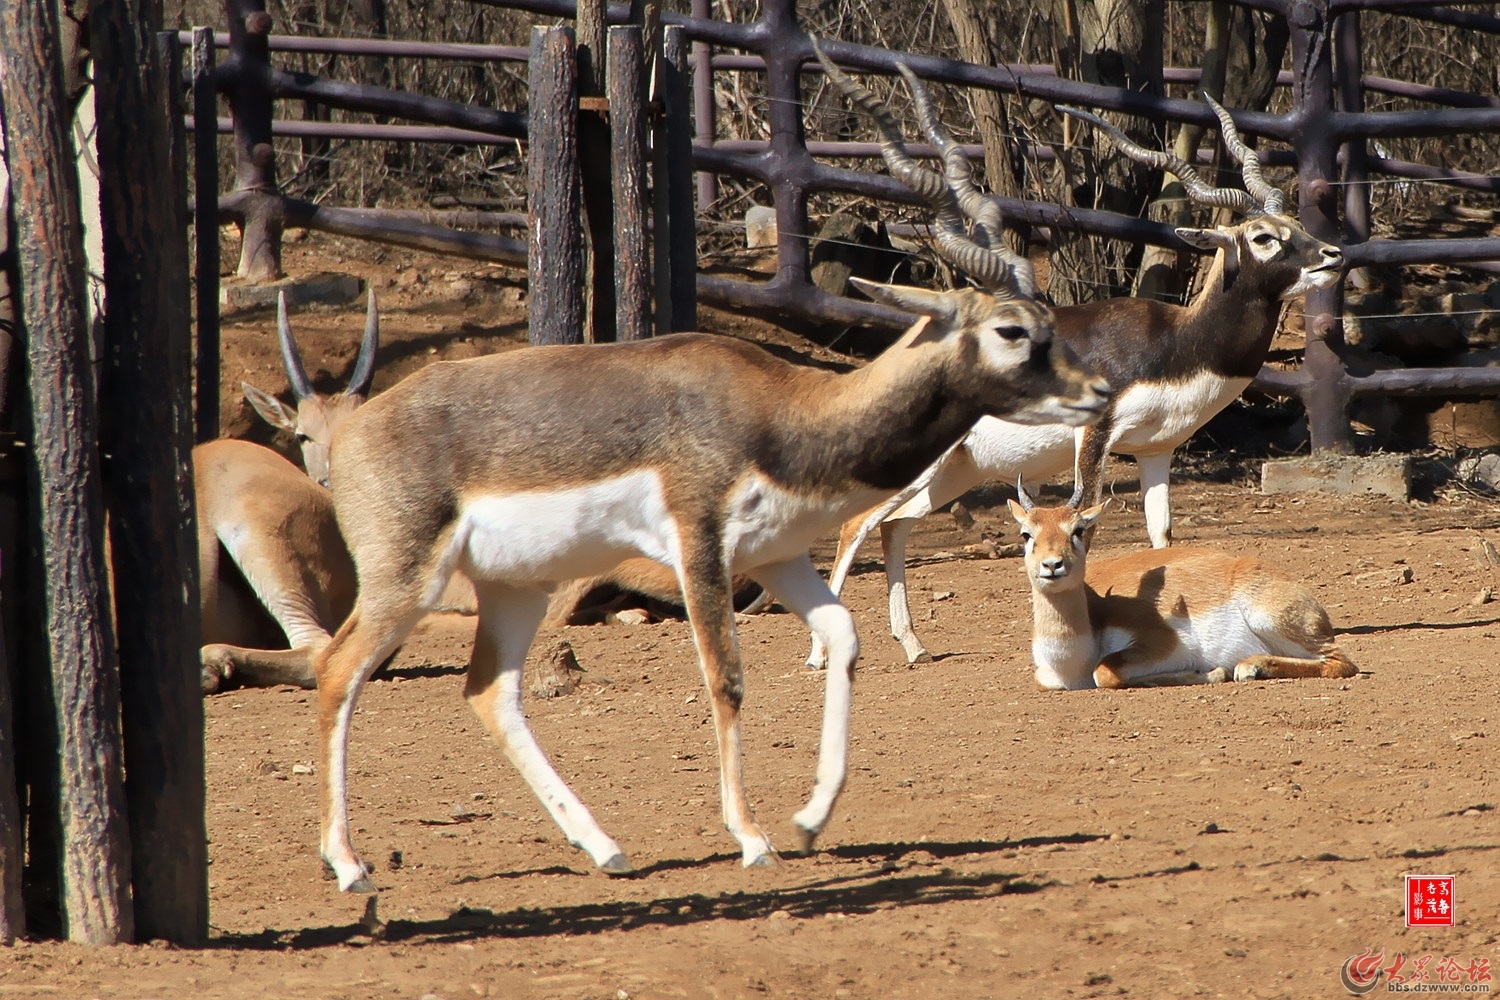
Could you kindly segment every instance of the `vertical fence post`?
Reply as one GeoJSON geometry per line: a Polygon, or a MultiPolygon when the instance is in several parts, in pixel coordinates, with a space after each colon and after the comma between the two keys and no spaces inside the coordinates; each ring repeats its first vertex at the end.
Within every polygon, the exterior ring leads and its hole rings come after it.
{"type": "MultiPolygon", "coordinates": [[[[1293,104],[1300,123],[1293,141],[1298,161],[1300,221],[1310,234],[1333,243],[1339,240],[1338,201],[1330,178],[1337,177],[1337,145],[1328,126],[1334,103],[1331,34],[1333,27],[1328,0],[1296,0],[1288,16],[1294,65],[1293,104]]],[[[1302,392],[1313,452],[1352,453],[1354,440],[1346,412],[1352,395],[1340,353],[1343,333],[1338,319],[1342,306],[1342,283],[1328,289],[1316,289],[1306,294],[1306,349],[1303,367],[1308,377],[1302,392]]]]}
{"type": "Polygon", "coordinates": [[[214,78],[216,54],[212,27],[195,27],[192,38],[192,93],[195,124],[194,141],[194,218],[196,273],[195,281],[197,328],[195,355],[197,397],[196,410],[196,441],[203,442],[219,437],[220,351],[219,293],[221,264],[218,210],[217,97],[214,78]]]}
{"type": "MultiPolygon", "coordinates": [[[[88,347],[79,186],[65,117],[55,4],[23,3],[0,7],[0,42],[6,54],[3,105],[30,389],[31,423],[29,494],[34,512],[31,544],[41,553],[45,579],[40,607],[45,627],[60,786],[59,822],[63,846],[57,867],[39,876],[60,879],[66,932],[70,939],[94,944],[129,941],[133,930],[119,716],[118,672],[109,612],[104,537],[105,524],[94,383],[88,347]]],[[[112,112],[107,93],[120,64],[112,45],[96,43],[121,14],[121,5],[108,5],[93,28],[101,124],[112,112]]]]}
{"type": "MultiPolygon", "coordinates": [[[[1366,242],[1371,236],[1370,199],[1367,140],[1362,137],[1352,137],[1345,145],[1343,180],[1345,187],[1343,199],[1346,237],[1353,242],[1366,242]]],[[[1341,14],[1335,23],[1335,37],[1340,105],[1343,112],[1358,113],[1364,112],[1361,13],[1356,10],[1341,14]]]]}
{"type": "Polygon", "coordinates": [[[637,24],[609,29],[609,86],[612,175],[613,179],[616,335],[619,340],[637,340],[651,335],[651,274],[647,212],[646,141],[647,91],[642,29],[637,24]]]}
{"type": "MultiPolygon", "coordinates": [[[[768,108],[772,153],[788,162],[808,162],[801,83],[802,63],[809,53],[803,45],[775,47],[765,52],[768,108]]],[[[807,208],[807,188],[788,177],[776,181],[773,187],[777,226],[777,283],[786,287],[799,287],[810,284],[810,230],[807,208]]],[[[796,34],[802,38],[798,25],[795,0],[765,0],[765,17],[772,30],[781,38],[796,34]]]]}
{"type": "Polygon", "coordinates": [[[236,190],[261,193],[268,197],[246,199],[238,277],[254,282],[271,282],[281,276],[282,205],[275,195],[277,189],[272,131],[273,106],[267,82],[271,17],[266,11],[264,0],[225,0],[230,39],[231,62],[236,68],[236,85],[230,93],[236,160],[236,190]]]}
{"type": "Polygon", "coordinates": [[[529,296],[528,319],[529,340],[533,344],[583,343],[582,314],[582,248],[577,130],[576,68],[573,31],[564,27],[535,27],[532,31],[528,74],[530,127],[528,155],[529,240],[528,253],[529,296]]]}
{"type": "MultiPolygon", "coordinates": [[[[21,661],[16,611],[24,588],[25,559],[20,541],[21,500],[25,490],[16,448],[0,447],[0,944],[8,944],[26,933],[23,886],[26,852],[19,780],[23,767],[17,729],[19,684],[13,681],[13,672],[21,661]]],[[[24,396],[10,393],[14,374],[24,369],[19,332],[21,320],[17,296],[20,285],[10,234],[11,200],[8,179],[0,187],[0,298],[0,423],[8,429],[17,425],[14,411],[24,396]]],[[[12,46],[10,15],[0,9],[0,48],[12,46]]],[[[5,64],[0,60],[0,96],[7,87],[5,64]]]]}
{"type": "Polygon", "coordinates": [[[657,332],[688,331],[696,328],[696,226],[692,171],[691,99],[688,79],[686,33],[680,25],[670,25],[663,28],[662,56],[659,62],[658,93],[664,110],[655,133],[654,179],[656,192],[654,218],[657,284],[657,332]]]}
{"type": "Polygon", "coordinates": [[[144,68],[131,73],[140,101],[139,112],[117,105],[121,118],[147,121],[108,142],[101,114],[100,162],[119,188],[104,198],[105,217],[115,220],[114,237],[106,241],[106,417],[111,455],[106,482],[118,628],[123,730],[136,932],[140,940],[163,939],[192,947],[208,939],[208,900],[204,711],[199,669],[201,644],[196,517],[190,455],[193,438],[193,371],[186,211],[186,141],[182,130],[181,51],[176,32],[158,34],[156,52],[141,52],[144,68]]]}
{"type": "MultiPolygon", "coordinates": [[[[691,58],[693,69],[692,80],[696,143],[701,146],[712,146],[716,140],[717,126],[716,106],[713,83],[712,48],[707,42],[695,41],[692,46],[691,58]]],[[[697,173],[697,198],[699,211],[707,211],[717,199],[717,178],[713,172],[704,170],[697,173]]],[[[710,0],[692,0],[691,9],[693,18],[706,20],[712,17],[710,0]]]]}
{"type": "Polygon", "coordinates": [[[602,342],[616,340],[614,230],[609,127],[605,94],[608,70],[607,43],[607,5],[605,0],[579,0],[577,8],[577,61],[579,104],[577,127],[583,201],[589,236],[588,298],[586,312],[587,340],[602,342]]]}

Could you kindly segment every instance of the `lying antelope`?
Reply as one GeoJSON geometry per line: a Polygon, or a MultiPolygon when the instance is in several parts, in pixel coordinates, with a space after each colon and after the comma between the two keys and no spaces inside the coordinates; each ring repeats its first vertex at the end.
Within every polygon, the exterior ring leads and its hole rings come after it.
{"type": "Polygon", "coordinates": [[[1025,544],[1025,568],[1032,587],[1034,680],[1039,688],[1053,690],[1167,685],[1283,678],[1348,678],[1359,670],[1337,647],[1328,614],[1311,590],[1257,560],[1202,548],[1147,549],[1104,561],[1086,559],[1103,504],[1079,510],[1076,498],[1064,507],[1039,507],[1018,481],[1018,501],[1008,502],[1025,544]]]}
{"type": "Polygon", "coordinates": [[[845,781],[852,673],[858,647],[853,621],[813,567],[807,548],[821,532],[900,488],[986,414],[1078,425],[1098,416],[1110,390],[1055,345],[1049,311],[1022,293],[1010,274],[991,291],[936,292],[861,282],[863,291],[921,317],[892,347],[860,370],[837,374],[785,362],[752,343],[705,334],[682,334],[629,343],[535,347],[462,361],[432,363],[364,406],[346,422],[334,443],[331,481],[338,517],[358,568],[360,587],[354,611],[316,659],[323,778],[321,851],[343,891],[375,890],[351,842],[347,798],[347,743],[356,700],[371,671],[403,638],[457,570],[475,582],[479,622],[464,694],[568,839],[610,875],[633,870],[624,853],[553,768],[526,723],[520,682],[525,656],[547,605],[547,584],[606,571],[628,556],[645,556],[672,568],[680,582],[716,728],[724,821],[748,866],[771,864],[777,855],[753,815],[742,781],[740,713],[744,684],[730,595],[732,573],[743,572],[777,595],[830,649],[818,767],[811,800],[793,817],[803,848],[823,829],[845,781]]]}
{"type": "Polygon", "coordinates": [[[313,688],[312,655],[331,638],[331,630],[353,607],[356,588],[354,566],[338,528],[329,492],[276,452],[252,442],[225,438],[196,446],[192,453],[198,514],[203,690],[209,694],[230,683],[242,686],[292,685],[313,688]]]}
{"type": "Polygon", "coordinates": [[[192,452],[199,530],[200,618],[202,625],[202,684],[207,694],[229,683],[252,686],[284,684],[313,688],[312,653],[330,640],[331,631],[352,609],[356,587],[353,563],[337,526],[330,494],[314,480],[327,485],[329,448],[335,431],[366,398],[373,378],[379,338],[378,312],[373,290],[368,295],[365,329],[348,387],[332,396],[317,393],[308,377],[288,318],[284,292],[278,299],[278,334],[282,359],[297,402],[295,411],[246,382],[241,387],[255,410],[272,425],[292,432],[301,449],[306,473],[270,449],[245,441],[226,439],[198,445],[192,452]]]}
{"type": "MultiPolygon", "coordinates": [[[[1094,123],[1131,159],[1176,174],[1197,203],[1234,210],[1247,218],[1237,224],[1205,229],[1180,227],[1175,232],[1187,245],[1215,254],[1198,296],[1187,307],[1131,297],[1056,308],[1057,335],[1109,381],[1116,394],[1100,421],[1076,433],[1063,426],[1030,426],[994,417],[982,418],[960,444],[888,505],[844,524],[830,586],[839,593],[863,538],[879,524],[887,580],[890,627],[911,663],[931,659],[913,628],[906,590],[905,547],[915,522],[983,481],[1048,478],[1073,467],[1076,484],[1093,503],[1099,499],[1106,456],[1112,452],[1130,454],[1137,461],[1149,536],[1154,547],[1170,545],[1169,472],[1173,451],[1247,387],[1263,364],[1278,323],[1281,303],[1340,280],[1343,251],[1312,236],[1284,211],[1283,193],[1264,181],[1256,153],[1243,144],[1228,113],[1213,101],[1227,149],[1241,164],[1248,190],[1212,188],[1185,162],[1169,153],[1146,150],[1097,117],[1069,108],[1059,109],[1094,123]]],[[[949,178],[975,206],[991,200],[974,186],[968,162],[943,129],[919,80],[903,67],[923,130],[943,156],[949,178]]],[[[875,96],[823,58],[824,68],[852,101],[874,117],[883,134],[883,155],[893,177],[907,177],[913,169],[897,122],[875,96]]],[[[824,658],[815,640],[808,664],[820,667],[824,658]]]]}

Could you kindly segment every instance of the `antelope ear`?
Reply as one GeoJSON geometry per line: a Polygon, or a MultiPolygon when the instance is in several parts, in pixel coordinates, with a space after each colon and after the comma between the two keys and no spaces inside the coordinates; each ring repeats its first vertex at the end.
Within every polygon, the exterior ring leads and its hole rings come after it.
{"type": "Polygon", "coordinates": [[[1076,519],[1086,528],[1091,529],[1095,527],[1099,519],[1106,509],[1106,504],[1101,503],[1080,512],[1076,515],[1076,519]]]}
{"type": "Polygon", "coordinates": [[[287,408],[281,401],[249,384],[241,382],[242,391],[254,410],[271,426],[295,434],[297,423],[296,414],[287,408]]]}
{"type": "Polygon", "coordinates": [[[1207,229],[1187,227],[1179,227],[1175,229],[1176,235],[1186,243],[1194,248],[1207,252],[1212,252],[1221,248],[1227,248],[1233,245],[1233,240],[1231,235],[1220,229],[1214,228],[1207,229]]]}
{"type": "Polygon", "coordinates": [[[1026,510],[1021,504],[1014,500],[1007,500],[1008,506],[1014,519],[1020,524],[1024,524],[1026,520],[1026,510]]]}
{"type": "Polygon", "coordinates": [[[884,284],[852,276],[849,281],[857,289],[874,300],[915,315],[926,316],[945,323],[951,323],[957,315],[957,307],[951,293],[934,291],[911,286],[884,284]]]}

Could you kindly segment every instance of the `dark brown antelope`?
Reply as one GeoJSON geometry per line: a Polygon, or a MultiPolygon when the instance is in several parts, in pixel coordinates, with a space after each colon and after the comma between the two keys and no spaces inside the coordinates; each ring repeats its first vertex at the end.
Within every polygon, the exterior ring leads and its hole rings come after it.
{"type": "Polygon", "coordinates": [[[1337,647],[1329,616],[1312,591],[1255,559],[1204,548],[1146,549],[1104,561],[1087,558],[1103,504],[1079,510],[1077,498],[1062,507],[1038,507],[1020,482],[1018,500],[1009,503],[1025,544],[1025,567],[1032,587],[1034,680],[1039,688],[1052,690],[1134,687],[1285,678],[1348,678],[1359,670],[1337,647]]]}
{"type": "Polygon", "coordinates": [[[991,264],[992,291],[938,292],[861,282],[866,293],[921,318],[883,355],[857,371],[837,374],[788,363],[749,343],[706,334],[682,334],[633,343],[527,348],[498,355],[429,365],[356,411],[334,440],[331,481],[338,518],[358,568],[360,588],[354,611],[316,659],[323,784],[321,851],[344,891],[373,891],[374,886],[350,839],[346,776],[349,729],[360,689],[376,665],[398,645],[457,570],[473,580],[480,619],[464,692],[471,705],[567,837],[608,874],[633,870],[624,853],[557,773],[529,730],[522,704],[521,672],[552,583],[605,572],[631,556],[643,556],[670,567],[679,579],[716,726],[724,820],[747,866],[773,863],[777,854],[753,815],[743,784],[739,714],[745,688],[730,597],[732,573],[745,573],[777,595],[830,649],[818,767],[811,799],[793,818],[802,848],[825,826],[845,781],[852,670],[859,649],[853,623],[811,564],[808,547],[821,532],[901,488],[986,414],[1079,425],[1098,416],[1109,388],[1054,345],[1050,312],[1023,293],[1009,266],[991,264]]]}
{"type": "MultiPolygon", "coordinates": [[[[1098,501],[1106,456],[1112,452],[1132,455],[1137,462],[1150,540],[1156,548],[1170,545],[1169,473],[1172,454],[1190,435],[1241,393],[1260,370],[1277,326],[1282,302],[1340,280],[1343,251],[1310,235],[1285,212],[1282,193],[1264,181],[1255,152],[1243,144],[1227,111],[1210,101],[1220,121],[1226,147],[1241,164],[1248,190],[1214,188],[1173,154],[1144,149],[1095,116],[1068,108],[1060,109],[1096,124],[1133,160],[1178,174],[1195,202],[1232,209],[1246,217],[1240,223],[1207,229],[1180,228],[1175,231],[1190,246],[1216,254],[1199,294],[1187,307],[1138,298],[1119,298],[1055,309],[1058,337],[1107,379],[1116,393],[1101,420],[1077,433],[1066,427],[1026,425],[996,417],[982,418],[956,448],[883,507],[850,520],[843,527],[831,587],[839,593],[861,541],[878,525],[881,533],[891,629],[912,663],[931,658],[913,629],[906,591],[905,546],[915,522],[985,480],[1043,479],[1073,468],[1080,495],[1098,501]]],[[[912,91],[921,128],[943,157],[949,180],[975,205],[993,201],[974,186],[968,161],[942,128],[920,80],[901,67],[912,91]]],[[[883,136],[883,154],[891,174],[904,180],[916,166],[905,150],[899,124],[875,96],[823,58],[824,68],[853,102],[876,118],[883,136]]],[[[808,664],[820,667],[824,658],[815,640],[808,664]]]]}

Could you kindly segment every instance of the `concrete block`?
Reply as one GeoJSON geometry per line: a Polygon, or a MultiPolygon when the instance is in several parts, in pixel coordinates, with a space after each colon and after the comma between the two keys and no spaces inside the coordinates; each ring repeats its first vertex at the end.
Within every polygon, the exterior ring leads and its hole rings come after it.
{"type": "Polygon", "coordinates": [[[1410,498],[1410,459],[1407,455],[1381,454],[1368,456],[1322,455],[1266,462],[1262,468],[1262,493],[1267,495],[1311,491],[1317,491],[1345,495],[1378,494],[1405,501],[1410,498]]]}
{"type": "Polygon", "coordinates": [[[221,286],[221,310],[225,312],[275,307],[279,293],[285,290],[289,309],[308,304],[341,305],[357,300],[364,291],[362,280],[352,275],[324,272],[267,284],[225,284],[221,286]]]}

